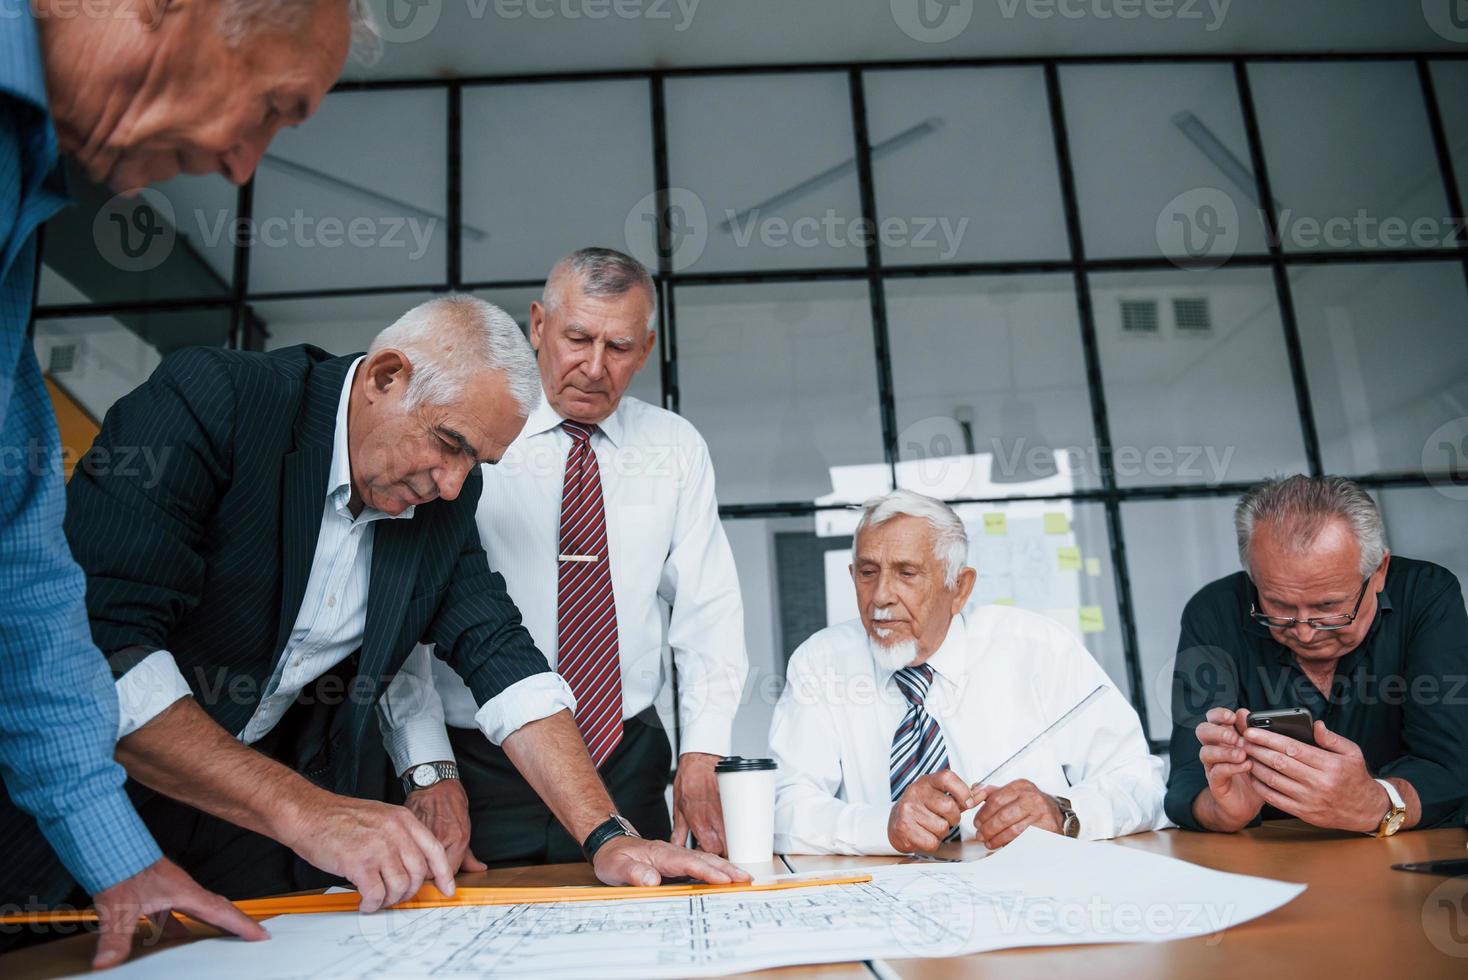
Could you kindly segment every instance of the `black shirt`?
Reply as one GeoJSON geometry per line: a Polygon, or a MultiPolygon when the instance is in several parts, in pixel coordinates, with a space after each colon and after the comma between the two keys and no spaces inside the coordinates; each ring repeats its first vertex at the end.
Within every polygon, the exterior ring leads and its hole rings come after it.
{"type": "MultiPolygon", "coordinates": [[[[1207,786],[1194,730],[1212,706],[1257,710],[1302,707],[1336,733],[1358,744],[1373,778],[1398,777],[1411,784],[1422,800],[1421,828],[1447,822],[1468,795],[1468,615],[1455,575],[1437,564],[1392,556],[1375,618],[1360,646],[1338,661],[1327,698],[1297,665],[1294,654],[1248,615],[1254,592],[1249,577],[1241,571],[1204,586],[1184,608],[1173,683],[1171,765],[1165,802],[1166,814],[1181,827],[1201,830],[1191,811],[1194,798],[1207,786]]],[[[1266,805],[1263,817],[1288,816],[1266,805]]]]}

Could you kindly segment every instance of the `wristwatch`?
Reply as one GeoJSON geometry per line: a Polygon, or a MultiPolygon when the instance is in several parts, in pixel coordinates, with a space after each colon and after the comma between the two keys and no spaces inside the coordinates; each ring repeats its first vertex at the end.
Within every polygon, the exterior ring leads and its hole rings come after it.
{"type": "Polygon", "coordinates": [[[455,762],[440,762],[419,764],[411,769],[401,778],[405,794],[410,794],[416,790],[428,788],[443,780],[460,778],[455,762]]]}
{"type": "Polygon", "coordinates": [[[597,826],[588,836],[582,844],[583,853],[588,863],[593,863],[595,853],[610,840],[620,836],[626,836],[640,839],[638,832],[625,818],[613,812],[607,821],[597,826]]]}
{"type": "Polygon", "coordinates": [[[1382,838],[1394,835],[1401,829],[1407,814],[1405,804],[1395,786],[1382,778],[1375,781],[1384,788],[1389,798],[1389,807],[1374,833],[1375,837],[1382,838]]]}
{"type": "Polygon", "coordinates": [[[1062,820],[1062,834],[1067,837],[1077,838],[1080,831],[1080,821],[1071,804],[1069,799],[1058,796],[1054,798],[1060,808],[1062,820]]]}

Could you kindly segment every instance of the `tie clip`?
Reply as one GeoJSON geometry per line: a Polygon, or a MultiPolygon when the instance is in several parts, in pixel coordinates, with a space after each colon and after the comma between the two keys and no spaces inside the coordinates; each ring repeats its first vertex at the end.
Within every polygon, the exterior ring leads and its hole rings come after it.
{"type": "Polygon", "coordinates": [[[599,556],[595,555],[584,555],[562,554],[558,556],[560,561],[567,562],[571,562],[594,563],[600,561],[599,556]]]}

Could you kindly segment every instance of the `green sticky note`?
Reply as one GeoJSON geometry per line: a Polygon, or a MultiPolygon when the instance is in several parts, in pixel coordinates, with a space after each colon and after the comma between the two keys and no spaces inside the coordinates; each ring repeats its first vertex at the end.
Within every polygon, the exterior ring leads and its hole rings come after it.
{"type": "Polygon", "coordinates": [[[1007,515],[1001,512],[983,514],[983,523],[986,534],[1000,536],[1007,534],[1007,515]]]}
{"type": "Polygon", "coordinates": [[[1079,620],[1082,633],[1098,633],[1105,631],[1102,606],[1085,606],[1079,608],[1079,620]]]}
{"type": "Polygon", "coordinates": [[[1048,512],[1043,515],[1044,530],[1045,534],[1067,534],[1070,529],[1068,518],[1064,513],[1056,512],[1048,512]]]}
{"type": "Polygon", "coordinates": [[[1076,546],[1064,546],[1057,550],[1058,565],[1061,571],[1079,571],[1082,566],[1082,558],[1080,548],[1076,546]]]}
{"type": "Polygon", "coordinates": [[[1099,577],[1102,573],[1100,559],[1095,557],[1086,558],[1085,565],[1086,571],[1089,576],[1095,577],[1099,577]]]}
{"type": "Polygon", "coordinates": [[[1006,606],[1014,606],[1016,601],[1012,598],[997,598],[991,601],[991,605],[1006,606]]]}

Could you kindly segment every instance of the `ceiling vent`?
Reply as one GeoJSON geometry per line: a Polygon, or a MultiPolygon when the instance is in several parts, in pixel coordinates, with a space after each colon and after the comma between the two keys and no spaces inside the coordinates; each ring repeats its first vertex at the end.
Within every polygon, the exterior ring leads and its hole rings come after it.
{"type": "Polygon", "coordinates": [[[73,371],[76,365],[77,345],[74,343],[53,345],[49,350],[47,373],[54,376],[67,373],[73,371]]]}
{"type": "Polygon", "coordinates": [[[1159,331],[1158,303],[1154,300],[1121,300],[1121,322],[1123,335],[1157,335],[1159,331]]]}
{"type": "Polygon", "coordinates": [[[1175,328],[1179,334],[1190,335],[1205,335],[1211,333],[1213,328],[1208,300],[1204,298],[1180,298],[1173,299],[1173,311],[1175,328]]]}

